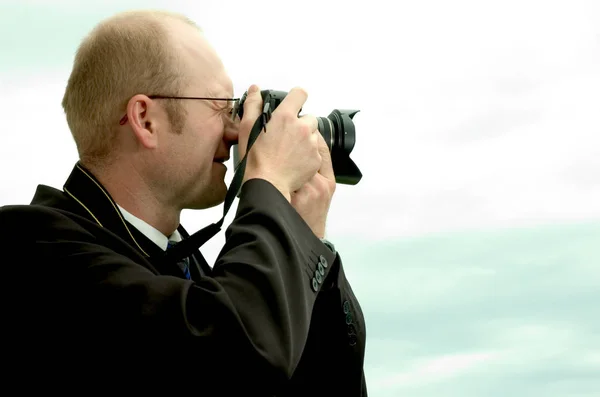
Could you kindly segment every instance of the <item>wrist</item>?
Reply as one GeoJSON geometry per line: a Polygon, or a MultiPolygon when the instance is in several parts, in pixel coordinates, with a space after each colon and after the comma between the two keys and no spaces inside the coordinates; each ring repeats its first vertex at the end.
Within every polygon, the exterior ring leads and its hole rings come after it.
{"type": "Polygon", "coordinates": [[[254,179],[261,179],[266,181],[272,185],[285,197],[288,202],[291,202],[291,194],[289,190],[285,188],[285,186],[275,179],[266,174],[254,173],[250,173],[246,172],[244,175],[244,183],[249,180],[254,179]]]}

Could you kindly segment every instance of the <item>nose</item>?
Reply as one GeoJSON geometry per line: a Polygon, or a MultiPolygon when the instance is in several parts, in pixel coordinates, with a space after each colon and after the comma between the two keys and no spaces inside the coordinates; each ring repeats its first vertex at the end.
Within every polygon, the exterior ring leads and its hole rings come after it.
{"type": "Polygon", "coordinates": [[[225,127],[223,138],[223,140],[228,146],[233,145],[238,143],[239,127],[239,121],[235,121],[237,122],[232,122],[228,123],[225,127]]]}

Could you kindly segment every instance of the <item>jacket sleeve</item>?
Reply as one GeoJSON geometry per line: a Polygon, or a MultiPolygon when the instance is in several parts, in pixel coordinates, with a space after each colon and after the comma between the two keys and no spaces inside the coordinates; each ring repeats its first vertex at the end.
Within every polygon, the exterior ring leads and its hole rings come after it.
{"type": "Polygon", "coordinates": [[[337,254],[332,271],[322,291],[315,302],[309,334],[304,353],[289,386],[289,396],[324,396],[341,395],[349,397],[368,397],[364,369],[364,362],[366,343],[366,329],[364,317],[359,303],[345,275],[339,254],[337,254]]]}
{"type": "MultiPolygon", "coordinates": [[[[306,286],[316,287],[306,292],[308,296],[314,297],[307,314],[308,329],[302,332],[303,342],[297,345],[303,347],[302,354],[289,383],[285,386],[285,396],[323,396],[342,395],[346,397],[367,397],[367,393],[364,369],[364,361],[366,342],[366,328],[363,312],[345,274],[340,255],[332,253],[312,232],[309,227],[285,200],[279,213],[286,214],[289,210],[290,235],[303,242],[297,247],[309,247],[307,265],[305,269],[306,275],[300,278],[306,286]]],[[[290,252],[295,245],[289,245],[285,251],[290,252]]],[[[295,253],[291,257],[302,256],[302,251],[295,253]]],[[[235,247],[241,245],[227,238],[235,247]]]]}
{"type": "MultiPolygon", "coordinates": [[[[157,274],[147,265],[131,259],[131,247],[110,232],[101,229],[90,231],[91,221],[54,210],[33,206],[3,209],[0,213],[3,245],[29,254],[10,275],[20,281],[11,292],[16,294],[21,287],[27,291],[16,304],[11,330],[16,337],[29,340],[19,356],[24,362],[32,357],[41,366],[45,357],[63,356],[61,364],[51,361],[55,370],[83,371],[87,364],[111,360],[111,373],[118,373],[118,368],[141,367],[148,370],[159,366],[163,376],[185,364],[187,379],[202,378],[205,384],[218,385],[220,394],[243,391],[247,394],[275,395],[294,375],[306,348],[313,323],[323,316],[314,314],[320,295],[324,295],[322,311],[345,298],[354,303],[347,288],[337,285],[324,290],[325,283],[341,264],[314,235],[296,212],[271,184],[259,179],[248,181],[242,188],[236,216],[226,231],[226,242],[215,264],[213,276],[195,282],[157,274]]],[[[97,376],[87,370],[85,376],[97,376]]]]}

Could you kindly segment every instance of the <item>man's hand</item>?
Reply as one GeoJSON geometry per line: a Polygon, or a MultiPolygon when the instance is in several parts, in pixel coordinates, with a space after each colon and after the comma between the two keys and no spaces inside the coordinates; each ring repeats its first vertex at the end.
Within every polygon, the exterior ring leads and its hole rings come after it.
{"type": "MultiPolygon", "coordinates": [[[[297,191],[315,176],[322,164],[322,160],[319,148],[319,139],[322,139],[317,129],[318,125],[316,117],[305,115],[299,118],[298,114],[307,98],[307,94],[302,88],[293,88],[273,112],[270,120],[267,124],[267,133],[261,133],[253,145],[248,155],[245,173],[243,182],[253,178],[265,179],[271,183],[290,201],[292,192],[297,191]]],[[[238,148],[241,158],[245,155],[250,132],[256,121],[262,112],[262,99],[259,88],[254,85],[249,89],[244,105],[244,116],[240,123],[238,143],[238,148]]]]}
{"type": "Polygon", "coordinates": [[[326,221],[331,201],[336,187],[335,176],[333,171],[332,162],[328,146],[319,132],[319,150],[322,160],[320,168],[316,175],[296,191],[292,193],[291,200],[292,205],[311,228],[317,237],[323,239],[325,235],[326,221]]]}

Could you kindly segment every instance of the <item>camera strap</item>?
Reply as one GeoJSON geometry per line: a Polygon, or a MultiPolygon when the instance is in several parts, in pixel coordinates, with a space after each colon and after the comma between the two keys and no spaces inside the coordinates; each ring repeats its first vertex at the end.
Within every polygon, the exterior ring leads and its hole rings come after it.
{"type": "Polygon", "coordinates": [[[226,216],[232,205],[241,187],[245,171],[248,152],[264,128],[266,133],[266,125],[270,118],[272,110],[270,102],[267,97],[264,101],[263,112],[257,119],[250,133],[248,143],[245,154],[235,171],[233,178],[225,198],[222,218],[217,222],[209,225],[191,235],[166,251],[163,260],[169,263],[175,263],[182,259],[190,256],[204,244],[213,237],[220,231],[226,216]]]}

